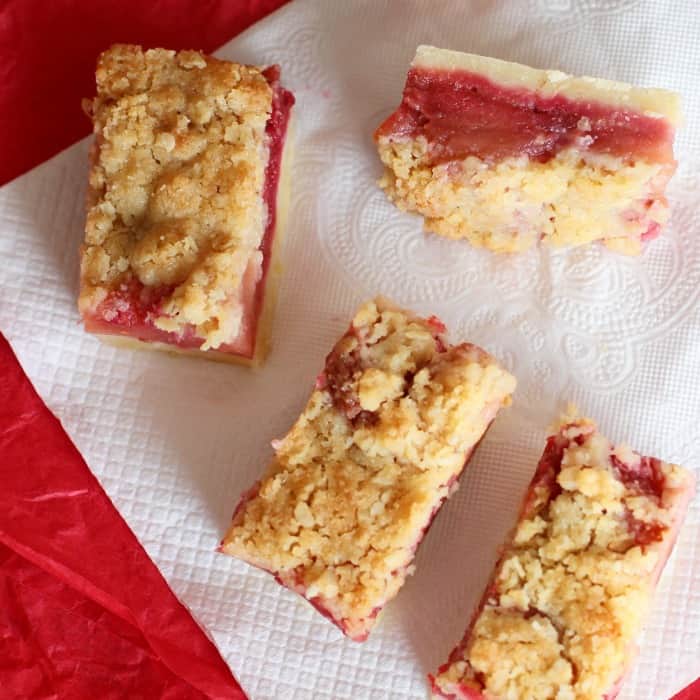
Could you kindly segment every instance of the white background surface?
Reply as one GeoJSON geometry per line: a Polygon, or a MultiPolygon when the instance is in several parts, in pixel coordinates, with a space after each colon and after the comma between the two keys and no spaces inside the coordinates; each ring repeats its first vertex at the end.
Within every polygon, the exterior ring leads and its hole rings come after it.
{"type": "MultiPolygon", "coordinates": [[[[575,400],[615,440],[625,439],[642,451],[697,469],[700,464],[700,172],[699,65],[700,13],[694,0],[667,2],[623,0],[531,0],[527,2],[311,2],[296,0],[220,50],[221,57],[256,63],[282,63],[284,83],[296,93],[296,158],[273,354],[262,371],[109,348],[82,332],[76,308],[79,245],[82,237],[87,141],[79,144],[0,190],[0,325],[40,393],[60,419],[116,504],[176,592],[211,633],[252,700],[353,700],[427,697],[425,675],[443,662],[463,631],[541,451],[546,427],[566,401],[575,400]],[[520,380],[513,407],[501,414],[464,476],[460,490],[443,509],[419,552],[416,571],[365,645],[350,642],[300,598],[276,585],[271,577],[214,552],[240,493],[259,476],[271,454],[269,440],[283,435],[303,405],[325,355],[359,302],[377,293],[446,321],[453,337],[480,343],[505,362],[520,380]],[[421,234],[421,220],[392,209],[374,183],[381,170],[370,137],[375,126],[398,104],[407,67],[417,43],[429,43],[533,64],[677,90],[683,93],[687,122],[676,143],[681,166],[672,186],[673,221],[639,259],[623,258],[596,246],[568,251],[534,251],[508,259],[421,234]]],[[[700,499],[696,499],[662,581],[635,669],[620,700],[662,700],[700,674],[700,499]]]]}

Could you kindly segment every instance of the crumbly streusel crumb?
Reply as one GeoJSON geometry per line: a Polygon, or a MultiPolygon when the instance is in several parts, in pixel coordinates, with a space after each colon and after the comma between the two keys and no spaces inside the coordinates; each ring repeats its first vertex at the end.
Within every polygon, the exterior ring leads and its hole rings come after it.
{"type": "Polygon", "coordinates": [[[450,697],[461,684],[494,698],[537,698],[541,700],[599,700],[619,682],[630,660],[630,651],[648,610],[654,587],[673,542],[694,484],[690,473],[677,466],[641,456],[626,446],[613,447],[590,420],[576,417],[569,411],[550,441],[531,485],[520,520],[498,564],[481,609],[464,641],[435,679],[435,687],[450,697]]]}
{"type": "Polygon", "coordinates": [[[235,304],[246,266],[261,264],[255,254],[263,235],[266,218],[262,195],[267,157],[265,129],[272,108],[272,90],[259,68],[214,59],[195,51],[144,50],[136,46],[116,45],[101,55],[96,73],[98,95],[87,107],[94,124],[95,140],[90,177],[85,243],[82,251],[80,308],[83,313],[93,313],[109,291],[134,279],[146,287],[168,290],[154,324],[162,329],[178,331],[191,325],[205,341],[204,350],[236,336],[242,310],[235,304]]]}
{"type": "Polygon", "coordinates": [[[386,168],[379,184],[392,202],[402,210],[422,214],[427,230],[449,238],[469,240],[472,245],[500,252],[516,252],[530,248],[540,241],[553,246],[580,245],[599,239],[618,252],[637,254],[641,251],[641,237],[655,225],[662,226],[668,221],[668,205],[663,191],[674,170],[672,166],[640,160],[628,162],[621,158],[602,154],[583,154],[577,149],[565,149],[544,163],[529,160],[527,156],[513,157],[491,165],[472,155],[461,161],[432,165],[426,157],[428,146],[423,137],[410,141],[381,136],[378,143],[379,154],[386,168]]]}
{"type": "Polygon", "coordinates": [[[222,549],[274,573],[282,582],[318,603],[352,636],[360,637],[368,631],[374,615],[402,586],[422,534],[474,448],[501,406],[508,403],[516,381],[480,348],[467,344],[445,347],[436,321],[419,319],[378,299],[360,308],[350,328],[328,356],[326,366],[303,413],[283,440],[275,443],[276,455],[259,488],[237,511],[222,549]]]}

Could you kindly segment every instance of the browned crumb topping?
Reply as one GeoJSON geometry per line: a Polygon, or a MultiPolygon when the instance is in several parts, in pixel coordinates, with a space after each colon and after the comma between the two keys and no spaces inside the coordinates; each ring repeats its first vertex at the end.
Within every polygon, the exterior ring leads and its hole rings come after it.
{"type": "Polygon", "coordinates": [[[692,488],[692,476],[678,466],[644,458],[626,446],[613,447],[590,420],[567,416],[556,438],[551,438],[511,541],[505,549],[489,589],[485,604],[461,648],[437,677],[436,686],[448,693],[461,684],[480,690],[487,698],[537,698],[543,700],[599,700],[619,682],[630,660],[632,646],[647,612],[658,575],[669,553],[692,488]]]}
{"type": "Polygon", "coordinates": [[[368,618],[399,590],[405,579],[422,533],[464,466],[465,461],[501,406],[508,402],[516,380],[481,349],[466,343],[446,349],[433,322],[420,319],[379,300],[364,305],[357,313],[347,334],[336,344],[304,411],[285,438],[275,445],[276,454],[258,492],[238,509],[224,543],[223,550],[277,574],[282,582],[316,600],[354,637],[372,625],[368,618]]]}
{"type": "Polygon", "coordinates": [[[96,73],[98,95],[88,107],[94,123],[95,143],[90,180],[85,242],[82,255],[82,284],[79,304],[83,313],[93,313],[107,293],[134,278],[147,287],[169,289],[155,324],[165,331],[179,331],[191,323],[205,342],[204,349],[236,337],[242,311],[237,303],[242,277],[249,263],[260,267],[258,250],[266,218],[262,195],[267,155],[265,129],[272,107],[272,90],[259,68],[218,60],[194,51],[143,50],[137,46],[115,45],[100,56],[96,73]]]}

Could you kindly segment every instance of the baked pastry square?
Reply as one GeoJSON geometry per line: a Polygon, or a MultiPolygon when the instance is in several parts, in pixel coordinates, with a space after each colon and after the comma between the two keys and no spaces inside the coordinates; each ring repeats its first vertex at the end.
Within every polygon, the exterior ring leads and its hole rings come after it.
{"type": "Polygon", "coordinates": [[[639,254],[643,241],[656,237],[669,216],[664,190],[676,167],[673,152],[674,131],[680,120],[680,97],[667,91],[537,69],[500,60],[420,45],[408,73],[401,105],[376,131],[375,138],[386,171],[379,184],[398,208],[423,215],[428,231],[500,252],[521,251],[541,242],[555,246],[574,246],[601,239],[608,247],[629,254],[639,254]]]}
{"type": "Polygon", "coordinates": [[[502,552],[490,582],[462,640],[435,677],[431,677],[434,698],[489,700],[512,698],[536,698],[540,700],[598,700],[615,698],[636,652],[635,640],[650,607],[652,595],[675,541],[694,488],[694,479],[689,470],[641,455],[624,445],[613,446],[590,420],[570,412],[551,435],[524,500],[516,526],[502,552]]]}
{"type": "Polygon", "coordinates": [[[240,500],[221,550],[272,573],[281,584],[301,594],[351,638],[358,641],[366,639],[384,605],[395,596],[412,570],[415,552],[428,527],[499,409],[509,403],[516,380],[482,349],[467,343],[448,346],[443,335],[445,328],[436,318],[422,319],[381,299],[362,305],[345,334],[329,354],[304,411],[286,436],[272,444],[276,452],[265,476],[240,500]]]}
{"type": "Polygon", "coordinates": [[[112,338],[219,359],[257,363],[264,355],[274,296],[268,288],[277,268],[273,253],[279,219],[278,202],[288,121],[294,97],[279,84],[279,67],[261,68],[218,60],[195,51],[143,50],[139,46],[115,45],[101,55],[96,69],[97,97],[84,105],[94,124],[95,139],[91,154],[85,240],[81,250],[81,280],[79,307],[87,331],[112,338]]]}

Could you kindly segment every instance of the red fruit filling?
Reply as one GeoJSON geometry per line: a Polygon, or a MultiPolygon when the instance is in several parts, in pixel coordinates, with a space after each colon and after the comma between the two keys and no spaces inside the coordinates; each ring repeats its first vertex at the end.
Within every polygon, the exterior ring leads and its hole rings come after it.
{"type": "Polygon", "coordinates": [[[641,457],[638,465],[628,465],[615,455],[611,455],[611,460],[620,479],[627,488],[645,495],[655,496],[658,500],[663,493],[665,482],[665,477],[661,469],[661,461],[651,457],[641,457]]]}
{"type": "MultiPolygon", "coordinates": [[[[316,388],[322,390],[327,389],[331,395],[335,407],[351,421],[355,427],[375,425],[380,418],[376,413],[362,409],[356,389],[356,383],[359,376],[365,367],[361,357],[361,349],[366,343],[365,339],[358,334],[352,325],[346,333],[344,337],[353,336],[358,339],[358,345],[350,351],[344,351],[334,348],[326,358],[324,370],[316,379],[316,388]]],[[[440,319],[433,315],[426,322],[435,340],[437,353],[446,352],[447,346],[440,336],[446,332],[446,328],[440,319]]],[[[409,386],[413,377],[407,374],[406,379],[409,386]]]]}
{"type": "Polygon", "coordinates": [[[415,139],[424,136],[429,144],[429,158],[432,165],[473,156],[492,161],[524,155],[545,163],[563,149],[572,146],[617,156],[639,158],[653,162],[672,162],[673,127],[667,120],[646,116],[638,112],[592,101],[579,101],[560,96],[543,97],[530,90],[499,85],[480,75],[466,71],[412,68],[408,74],[401,105],[377,130],[375,138],[415,139]]]}

